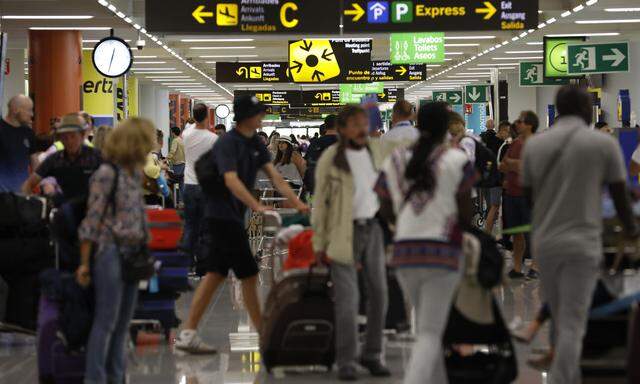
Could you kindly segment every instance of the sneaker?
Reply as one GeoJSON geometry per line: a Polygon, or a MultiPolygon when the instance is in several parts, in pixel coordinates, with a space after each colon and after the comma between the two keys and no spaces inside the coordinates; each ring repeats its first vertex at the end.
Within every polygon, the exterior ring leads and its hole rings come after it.
{"type": "Polygon", "coordinates": [[[377,377],[387,377],[391,376],[390,370],[379,360],[368,360],[362,359],[359,364],[368,370],[372,376],[377,377]]]}
{"type": "Polygon", "coordinates": [[[346,365],[338,368],[338,379],[341,381],[357,381],[358,379],[357,371],[355,367],[351,365],[346,365]]]}
{"type": "Polygon", "coordinates": [[[525,277],[524,273],[515,271],[516,270],[512,270],[508,273],[508,277],[511,279],[520,279],[525,277]]]}
{"type": "Polygon", "coordinates": [[[539,277],[539,272],[534,269],[529,269],[529,270],[526,276],[526,279],[531,280],[537,280],[539,277]]]}
{"type": "Polygon", "coordinates": [[[175,345],[176,349],[192,354],[214,354],[218,351],[213,347],[203,342],[197,334],[195,330],[182,330],[179,336],[176,340],[175,345]]]}

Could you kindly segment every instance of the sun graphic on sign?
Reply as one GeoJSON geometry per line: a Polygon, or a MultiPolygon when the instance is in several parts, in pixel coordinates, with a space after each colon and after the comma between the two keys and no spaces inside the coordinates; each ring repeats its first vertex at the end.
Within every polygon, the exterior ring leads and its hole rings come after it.
{"type": "Polygon", "coordinates": [[[289,74],[294,82],[323,82],[340,75],[340,67],[329,40],[301,40],[289,43],[289,74]]]}

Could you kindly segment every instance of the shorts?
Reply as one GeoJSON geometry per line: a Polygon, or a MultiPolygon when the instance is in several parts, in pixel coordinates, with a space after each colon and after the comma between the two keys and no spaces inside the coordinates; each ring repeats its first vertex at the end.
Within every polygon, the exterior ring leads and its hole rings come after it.
{"type": "Polygon", "coordinates": [[[486,203],[489,207],[494,206],[500,206],[502,198],[502,187],[492,187],[490,188],[485,188],[483,191],[486,203]]]}
{"type": "Polygon", "coordinates": [[[246,230],[242,224],[235,221],[215,219],[207,219],[206,237],[207,255],[199,264],[199,272],[214,272],[226,277],[231,269],[239,280],[255,276],[259,273],[258,265],[251,250],[248,237],[246,230]]]}
{"type": "Polygon", "coordinates": [[[508,229],[531,224],[531,210],[526,198],[523,196],[511,196],[505,194],[503,198],[503,209],[504,229],[508,229]]]}

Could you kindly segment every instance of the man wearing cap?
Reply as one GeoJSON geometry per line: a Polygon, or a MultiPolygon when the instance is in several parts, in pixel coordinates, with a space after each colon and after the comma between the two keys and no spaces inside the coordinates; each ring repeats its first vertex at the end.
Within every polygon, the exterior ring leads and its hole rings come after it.
{"type": "Polygon", "coordinates": [[[55,133],[64,146],[64,150],[59,151],[46,158],[22,186],[22,192],[29,195],[37,185],[44,179],[50,177],[55,178],[62,191],[56,203],[60,204],[71,199],[88,195],[89,178],[102,162],[100,152],[84,144],[85,121],[76,113],[64,115],[55,133]]]}
{"type": "Polygon", "coordinates": [[[193,354],[216,353],[215,349],[202,341],[197,334],[197,327],[212,297],[221,283],[225,280],[231,269],[242,284],[243,300],[252,322],[257,331],[261,331],[261,311],[257,293],[258,266],[250,247],[248,236],[245,226],[246,207],[255,212],[266,212],[269,208],[260,204],[250,192],[255,183],[258,170],[263,170],[280,193],[289,200],[291,206],[302,212],[308,212],[309,208],[299,200],[282,176],[274,169],[269,151],[256,131],[262,126],[262,120],[266,114],[266,108],[254,96],[237,97],[234,102],[234,113],[237,126],[215,142],[210,166],[215,168],[220,176],[220,184],[212,187],[220,192],[206,196],[207,203],[206,216],[208,253],[200,266],[206,270],[206,274],[197,288],[193,298],[189,316],[175,344],[176,348],[193,354]]]}

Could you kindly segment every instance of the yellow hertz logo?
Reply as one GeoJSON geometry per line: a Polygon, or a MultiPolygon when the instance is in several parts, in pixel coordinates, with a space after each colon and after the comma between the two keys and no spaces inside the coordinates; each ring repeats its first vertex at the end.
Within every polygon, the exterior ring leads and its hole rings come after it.
{"type": "Polygon", "coordinates": [[[289,70],[294,82],[322,82],[335,77],[339,75],[341,71],[329,40],[324,39],[322,40],[301,40],[294,42],[289,45],[289,70]]]}

